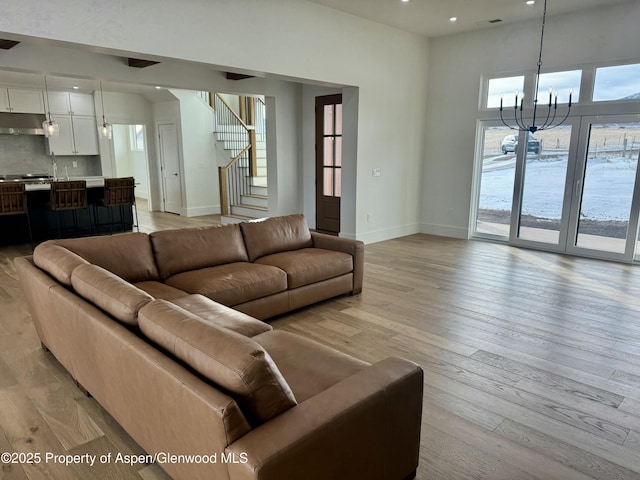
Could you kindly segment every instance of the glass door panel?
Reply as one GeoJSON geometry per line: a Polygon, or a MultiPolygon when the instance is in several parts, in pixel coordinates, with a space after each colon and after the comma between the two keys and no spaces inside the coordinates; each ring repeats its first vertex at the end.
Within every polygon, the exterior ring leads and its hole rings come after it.
{"type": "Polygon", "coordinates": [[[576,219],[575,247],[621,254],[627,252],[627,246],[629,235],[636,241],[637,231],[637,221],[631,222],[638,214],[632,215],[632,205],[636,188],[636,181],[640,148],[640,123],[590,123],[586,157],[581,181],[577,181],[577,186],[581,186],[579,210],[576,219]],[[630,232],[630,226],[636,229],[630,232]]]}
{"type": "Polygon", "coordinates": [[[516,160],[516,154],[512,137],[512,131],[505,127],[487,126],[482,129],[481,160],[481,169],[479,177],[478,194],[474,233],[484,236],[500,237],[509,238],[516,160]]]}
{"type": "Polygon", "coordinates": [[[572,126],[568,125],[553,129],[537,132],[535,136],[527,131],[522,136],[527,138],[524,159],[523,177],[518,226],[518,238],[522,240],[559,245],[561,241],[561,235],[569,159],[569,152],[571,141],[572,126]]]}

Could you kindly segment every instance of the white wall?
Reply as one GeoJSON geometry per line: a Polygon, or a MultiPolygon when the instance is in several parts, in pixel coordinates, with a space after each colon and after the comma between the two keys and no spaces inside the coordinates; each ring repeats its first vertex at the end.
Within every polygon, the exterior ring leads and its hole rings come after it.
{"type": "Polygon", "coordinates": [[[171,93],[179,100],[181,133],[183,170],[184,199],[183,210],[187,216],[194,216],[220,213],[219,186],[214,133],[214,117],[210,107],[191,91],[171,89],[171,93]]]}
{"type": "MultiPolygon", "coordinates": [[[[358,155],[350,185],[344,185],[353,198],[345,203],[346,217],[353,225],[343,229],[350,235],[370,242],[418,231],[425,123],[427,63],[430,43],[424,37],[406,33],[302,0],[247,0],[195,2],[168,0],[159,3],[154,0],[95,2],[88,9],[85,0],[52,0],[44,4],[31,0],[4,3],[0,24],[0,33],[14,37],[22,35],[62,42],[58,48],[85,48],[79,56],[90,56],[86,49],[107,53],[137,52],[138,56],[159,56],[197,62],[202,66],[211,65],[222,71],[229,67],[236,71],[253,72],[295,81],[357,87],[357,145],[351,151],[358,155]],[[251,24],[239,38],[235,34],[237,19],[245,17],[251,11],[251,24]],[[371,168],[380,168],[383,173],[378,179],[371,176],[371,168]],[[367,213],[371,213],[372,222],[367,222],[367,213]],[[216,19],[214,29],[210,19],[216,19]]],[[[97,65],[87,57],[81,69],[73,62],[54,62],[44,57],[39,69],[61,69],[93,76],[104,74],[108,78],[136,78],[144,82],[170,81],[182,88],[231,91],[225,88],[207,88],[225,83],[221,74],[210,71],[209,77],[193,63],[185,63],[167,72],[164,78],[159,78],[160,66],[134,73],[123,67],[121,58],[97,65]]],[[[19,65],[24,61],[11,49],[1,64],[19,65]]],[[[278,168],[297,168],[299,151],[287,153],[295,164],[285,165],[279,160],[278,168]]],[[[297,208],[292,204],[277,207],[282,211],[297,208]]],[[[302,199],[297,192],[286,202],[302,199]]]]}
{"type": "MultiPolygon", "coordinates": [[[[423,179],[422,212],[422,232],[466,238],[469,233],[469,221],[479,94],[482,75],[535,69],[539,46],[540,20],[433,39],[429,55],[429,75],[426,142],[426,161],[423,179]]],[[[545,30],[543,68],[582,66],[600,62],[640,58],[640,2],[635,1],[617,6],[548,18],[545,30]]]]}

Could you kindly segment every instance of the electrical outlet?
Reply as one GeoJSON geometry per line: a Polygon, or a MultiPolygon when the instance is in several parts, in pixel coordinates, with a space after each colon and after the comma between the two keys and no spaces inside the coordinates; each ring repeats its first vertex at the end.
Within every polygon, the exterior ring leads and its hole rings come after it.
{"type": "Polygon", "coordinates": [[[77,161],[74,160],[72,163],[72,167],[75,168],[77,168],[78,164],[77,166],[77,161]]]}
{"type": "Polygon", "coordinates": [[[380,177],[381,175],[381,169],[379,168],[374,168],[372,171],[372,176],[375,177],[380,177]]]}
{"type": "Polygon", "coordinates": [[[367,222],[372,222],[373,218],[373,215],[371,213],[367,213],[366,219],[367,217],[367,222]]]}

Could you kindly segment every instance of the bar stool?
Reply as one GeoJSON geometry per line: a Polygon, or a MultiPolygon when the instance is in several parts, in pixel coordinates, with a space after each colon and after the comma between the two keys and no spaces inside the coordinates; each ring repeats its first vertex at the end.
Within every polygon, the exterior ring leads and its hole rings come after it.
{"type": "Polygon", "coordinates": [[[26,194],[24,182],[19,182],[15,183],[0,183],[0,215],[26,215],[29,238],[32,250],[34,249],[33,239],[26,194]]]}
{"type": "MultiPolygon", "coordinates": [[[[58,237],[61,238],[60,218],[60,214],[66,211],[72,211],[73,216],[74,228],[76,231],[79,229],[78,224],[77,210],[87,209],[87,189],[85,180],[73,180],[71,181],[55,181],[51,183],[49,209],[55,212],[57,227],[58,237]]],[[[89,216],[89,226],[91,231],[91,220],[89,216]]]]}
{"type": "Polygon", "coordinates": [[[113,208],[118,206],[120,214],[120,225],[124,228],[126,224],[125,219],[125,207],[132,207],[135,218],[135,222],[133,225],[139,232],[137,208],[135,200],[135,182],[134,177],[122,177],[120,178],[105,178],[104,183],[104,197],[98,200],[94,205],[96,209],[95,216],[95,223],[98,230],[100,226],[99,220],[97,212],[97,207],[106,207],[109,215],[109,221],[110,233],[113,233],[113,227],[114,223],[113,216],[113,208]]]}

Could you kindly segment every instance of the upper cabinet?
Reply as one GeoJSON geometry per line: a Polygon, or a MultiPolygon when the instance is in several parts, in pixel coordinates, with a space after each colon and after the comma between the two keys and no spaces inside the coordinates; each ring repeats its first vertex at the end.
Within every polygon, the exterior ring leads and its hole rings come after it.
{"type": "Polygon", "coordinates": [[[49,92],[48,99],[50,113],[54,114],[88,116],[95,116],[95,112],[93,96],[90,94],[77,93],[71,92],[49,92]]]}
{"type": "Polygon", "coordinates": [[[93,96],[89,94],[53,91],[49,92],[48,99],[49,110],[54,121],[58,122],[60,131],[59,136],[48,138],[48,152],[58,155],[99,155],[95,110],[93,96]]]}
{"type": "Polygon", "coordinates": [[[91,156],[99,154],[99,150],[95,117],[91,116],[57,115],[52,114],[51,118],[59,124],[59,135],[47,138],[48,153],[60,156],[79,155],[91,156]]]}
{"type": "Polygon", "coordinates": [[[45,113],[43,94],[41,90],[13,88],[0,87],[0,111],[11,113],[32,113],[41,114],[45,113]]]}

